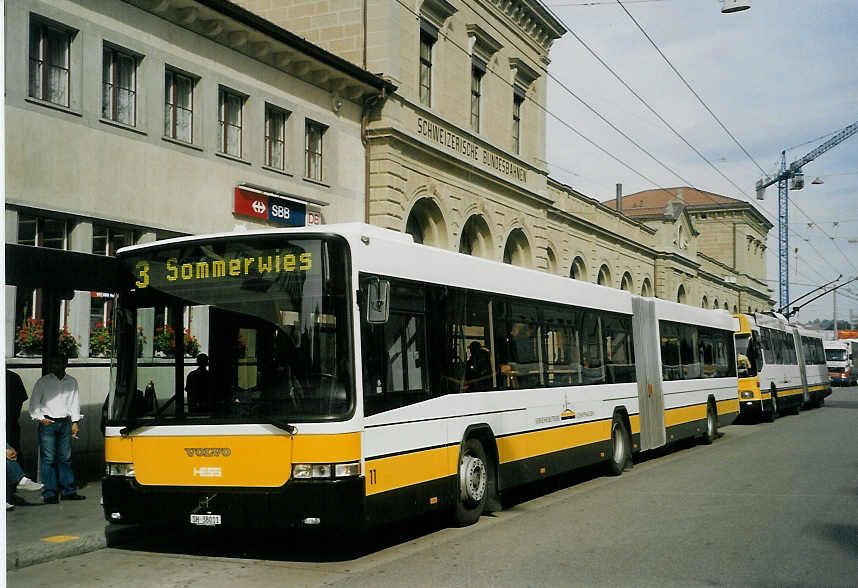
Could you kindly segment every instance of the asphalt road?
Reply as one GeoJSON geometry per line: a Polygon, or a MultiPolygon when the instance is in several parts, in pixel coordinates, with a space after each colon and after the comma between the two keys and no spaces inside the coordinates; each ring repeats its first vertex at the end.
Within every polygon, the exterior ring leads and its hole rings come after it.
{"type": "Polygon", "coordinates": [[[155,530],[128,545],[8,572],[9,587],[136,587],[339,586],[690,586],[713,585],[754,586],[858,586],[858,388],[836,389],[823,408],[783,417],[774,423],[738,424],[723,429],[721,438],[710,446],[685,444],[639,462],[619,478],[604,477],[592,469],[554,480],[504,498],[505,510],[464,529],[448,528],[430,520],[384,529],[360,542],[355,553],[328,540],[298,536],[262,537],[222,534],[185,534],[155,530]]]}

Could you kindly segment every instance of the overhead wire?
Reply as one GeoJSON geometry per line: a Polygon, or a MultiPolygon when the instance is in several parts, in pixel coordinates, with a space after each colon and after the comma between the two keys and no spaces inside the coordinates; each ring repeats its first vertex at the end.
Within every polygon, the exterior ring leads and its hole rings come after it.
{"type": "MultiPolygon", "coordinates": [[[[606,118],[593,107],[577,95],[565,84],[550,72],[546,72],[547,76],[583,105],[601,120],[654,161],[692,188],[697,190],[713,201],[718,202],[708,192],[694,187],[694,183],[685,179],[677,172],[665,164],[606,118]]],[[[530,96],[525,96],[529,101],[542,111],[585,141],[633,173],[655,186],[661,191],[673,196],[673,192],[647,176],[600,145],[530,96]]],[[[554,15],[557,20],[573,34],[604,66],[608,67],[572,30],[560,17],[554,15]]],[[[445,40],[468,56],[472,55],[470,51],[458,43],[448,35],[444,34],[445,40]]],[[[509,38],[504,32],[497,29],[493,23],[480,14],[480,18],[495,30],[509,43],[509,38]]],[[[396,0],[402,7],[419,19],[421,15],[401,0],[396,0]]],[[[509,86],[514,88],[514,83],[488,68],[489,72],[509,86]]],[[[731,180],[725,176],[727,180],[750,199],[749,195],[731,180]]],[[[637,95],[618,75],[614,74],[633,94],[637,95]]],[[[767,214],[765,208],[758,208],[766,216],[772,217],[771,213],[767,214]]],[[[726,226],[733,226],[723,221],[715,221],[726,226]]],[[[777,224],[773,219],[769,218],[773,225],[777,224]]],[[[787,228],[797,234],[796,230],[787,228]]],[[[661,120],[665,120],[654,112],[661,120]]],[[[718,172],[724,174],[713,165],[718,172]]],[[[819,254],[824,261],[825,257],[819,254]]],[[[646,102],[638,96],[639,100],[646,102]]]]}

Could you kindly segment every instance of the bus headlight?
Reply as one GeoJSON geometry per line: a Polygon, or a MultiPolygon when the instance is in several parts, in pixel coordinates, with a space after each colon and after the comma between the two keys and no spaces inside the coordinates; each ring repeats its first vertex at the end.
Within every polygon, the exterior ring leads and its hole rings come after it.
{"type": "Polygon", "coordinates": [[[106,476],[129,477],[135,477],[134,463],[106,463],[106,476]]]}
{"type": "Polygon", "coordinates": [[[293,464],[293,477],[297,479],[326,478],[331,478],[331,464],[293,464]]]}
{"type": "Polygon", "coordinates": [[[742,391],[741,394],[741,398],[745,399],[749,399],[754,397],[753,391],[742,391]]]}
{"type": "Polygon", "coordinates": [[[360,462],[351,462],[349,463],[323,464],[293,464],[293,479],[324,479],[359,476],[361,471],[360,462]]]}

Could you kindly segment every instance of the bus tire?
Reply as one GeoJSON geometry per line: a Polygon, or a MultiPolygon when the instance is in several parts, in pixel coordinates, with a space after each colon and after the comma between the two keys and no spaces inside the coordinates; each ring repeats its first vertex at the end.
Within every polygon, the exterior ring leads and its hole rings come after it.
{"type": "Polygon", "coordinates": [[[608,465],[608,473],[613,476],[619,476],[624,470],[630,458],[630,451],[631,445],[628,433],[622,419],[615,415],[611,427],[611,456],[608,465]]]}
{"type": "Polygon", "coordinates": [[[706,428],[703,438],[703,442],[708,445],[713,443],[718,436],[718,422],[717,411],[711,401],[707,403],[706,428]]]}
{"type": "Polygon", "coordinates": [[[466,526],[475,523],[483,513],[488,495],[489,463],[484,448],[478,439],[470,438],[463,445],[460,452],[457,497],[455,512],[455,521],[460,526],[466,526]]]}
{"type": "Polygon", "coordinates": [[[778,416],[777,392],[773,387],[771,394],[771,406],[770,410],[766,414],[766,422],[774,422],[778,416]]]}

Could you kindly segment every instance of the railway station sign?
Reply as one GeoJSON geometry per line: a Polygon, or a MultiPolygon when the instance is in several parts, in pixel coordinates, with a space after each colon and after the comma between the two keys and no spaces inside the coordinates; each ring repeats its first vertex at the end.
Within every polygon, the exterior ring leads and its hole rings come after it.
{"type": "Polygon", "coordinates": [[[301,227],[316,224],[321,224],[321,218],[318,212],[308,211],[306,203],[286,198],[262,191],[241,186],[236,186],[234,192],[234,214],[249,217],[280,225],[292,227],[301,227]]]}

